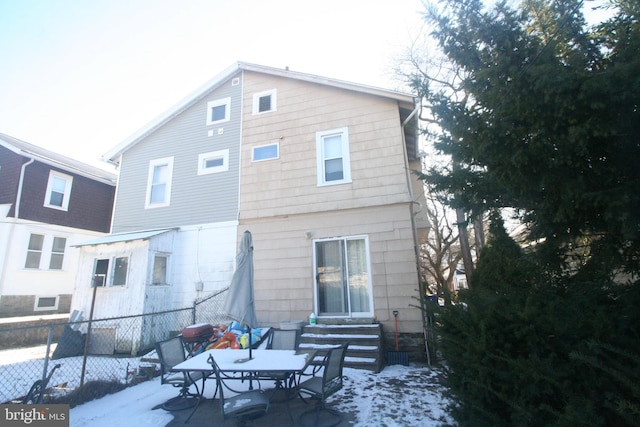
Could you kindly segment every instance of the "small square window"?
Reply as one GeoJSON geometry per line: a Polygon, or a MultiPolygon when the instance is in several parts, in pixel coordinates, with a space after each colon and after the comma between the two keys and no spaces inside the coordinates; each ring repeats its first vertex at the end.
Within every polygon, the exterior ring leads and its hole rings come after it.
{"type": "Polygon", "coordinates": [[[252,111],[254,115],[274,111],[276,111],[276,89],[272,89],[270,90],[254,94],[253,99],[253,104],[252,111]]]}
{"type": "Polygon", "coordinates": [[[272,159],[275,159],[279,157],[279,144],[277,143],[261,146],[253,147],[252,154],[252,161],[260,161],[272,159]]]}
{"type": "Polygon", "coordinates": [[[259,98],[258,107],[258,112],[263,112],[272,110],[271,109],[271,95],[267,95],[259,98]]]}
{"type": "Polygon", "coordinates": [[[208,102],[207,106],[207,110],[206,125],[212,125],[228,121],[230,120],[230,110],[231,98],[225,98],[208,102]]]}
{"type": "Polygon", "coordinates": [[[225,119],[226,115],[226,106],[224,103],[223,105],[219,105],[211,108],[211,120],[212,122],[221,121],[225,119]]]}
{"type": "Polygon", "coordinates": [[[198,157],[198,175],[201,175],[228,171],[229,167],[229,149],[200,154],[198,157]]]}

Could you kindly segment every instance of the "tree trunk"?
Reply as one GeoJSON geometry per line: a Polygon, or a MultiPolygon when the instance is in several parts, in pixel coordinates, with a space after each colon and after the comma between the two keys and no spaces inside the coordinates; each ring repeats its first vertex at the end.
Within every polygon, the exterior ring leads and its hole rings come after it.
{"type": "Polygon", "coordinates": [[[485,244],[484,217],[481,212],[474,220],[475,247],[476,255],[476,262],[479,257],[482,250],[485,244]]]}
{"type": "Polygon", "coordinates": [[[459,208],[456,211],[456,220],[458,228],[461,252],[467,280],[467,286],[471,289],[471,278],[473,271],[473,263],[471,255],[467,229],[467,222],[463,210],[459,208]]]}

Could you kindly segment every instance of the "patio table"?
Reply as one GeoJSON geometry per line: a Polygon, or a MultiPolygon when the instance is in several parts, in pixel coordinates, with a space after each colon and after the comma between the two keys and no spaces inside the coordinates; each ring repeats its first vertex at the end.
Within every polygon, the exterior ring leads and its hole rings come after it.
{"type": "MultiPolygon", "coordinates": [[[[297,375],[303,372],[314,358],[315,352],[299,352],[295,350],[265,350],[259,349],[251,350],[251,359],[249,350],[216,349],[203,352],[184,361],[173,367],[175,371],[211,373],[212,367],[208,360],[209,356],[213,357],[221,372],[225,374],[227,380],[249,380],[251,390],[253,378],[277,377],[283,375],[297,375]]],[[[197,405],[187,420],[189,420],[199,405],[197,405]]],[[[200,400],[204,397],[201,392],[200,400]]]]}
{"type": "Polygon", "coordinates": [[[267,350],[259,349],[251,350],[251,358],[249,358],[249,350],[216,349],[203,352],[185,360],[172,368],[179,371],[194,371],[211,372],[212,368],[207,359],[211,354],[222,372],[250,373],[257,372],[264,374],[298,373],[304,370],[312,359],[313,352],[300,352],[293,350],[267,350]]]}

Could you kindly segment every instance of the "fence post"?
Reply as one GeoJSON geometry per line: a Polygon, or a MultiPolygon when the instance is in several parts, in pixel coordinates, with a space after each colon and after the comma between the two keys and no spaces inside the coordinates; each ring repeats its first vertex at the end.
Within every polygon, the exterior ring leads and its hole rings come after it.
{"type": "Polygon", "coordinates": [[[43,369],[42,380],[45,381],[47,376],[48,368],[49,356],[50,352],[50,348],[53,338],[53,325],[49,325],[49,328],[46,348],[46,352],[45,356],[43,369]]]}
{"type": "Polygon", "coordinates": [[[195,300],[193,301],[192,314],[192,324],[196,324],[196,316],[197,300],[195,300]]]}
{"type": "Polygon", "coordinates": [[[80,382],[80,387],[82,387],[84,383],[84,379],[85,375],[87,358],[91,333],[91,329],[92,325],[95,302],[97,289],[97,278],[99,277],[95,276],[92,281],[93,289],[93,293],[88,324],[86,337],[85,338],[85,342],[82,367],[80,382]]]}

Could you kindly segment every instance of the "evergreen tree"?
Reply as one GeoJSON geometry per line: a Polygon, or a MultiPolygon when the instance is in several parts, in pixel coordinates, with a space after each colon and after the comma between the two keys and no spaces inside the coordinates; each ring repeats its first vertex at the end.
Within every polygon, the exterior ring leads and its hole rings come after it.
{"type": "Polygon", "coordinates": [[[435,26],[434,37],[451,64],[456,84],[437,82],[427,70],[416,73],[411,79],[439,126],[434,146],[452,159],[452,163],[420,175],[436,190],[447,195],[450,205],[472,214],[510,207],[528,227],[525,250],[508,237],[499,217],[494,213],[488,244],[479,258],[471,289],[460,294],[460,304],[441,309],[442,351],[447,364],[452,392],[459,402],[453,415],[461,425],[488,426],[640,425],[640,280],[640,170],[637,166],[640,154],[640,3],[636,0],[609,0],[615,14],[607,21],[588,29],[581,11],[582,0],[524,0],[514,9],[502,1],[487,11],[480,0],[445,0],[441,12],[431,8],[424,16],[435,26]]]}
{"type": "Polygon", "coordinates": [[[466,94],[464,101],[449,97],[426,79],[419,80],[419,92],[424,93],[442,129],[435,146],[454,160],[454,166],[431,171],[424,176],[437,190],[455,194],[458,204],[470,211],[481,211],[496,207],[516,208],[521,218],[531,226],[531,240],[543,239],[549,254],[570,255],[564,250],[568,244],[590,244],[591,250],[628,271],[637,271],[640,252],[640,169],[636,165],[640,155],[640,111],[638,104],[640,89],[640,15],[637,1],[616,1],[618,15],[589,33],[580,10],[581,1],[571,0],[525,0],[518,11],[510,9],[503,1],[486,13],[479,0],[443,1],[450,13],[444,15],[430,14],[429,19],[438,26],[434,34],[448,58],[465,78],[461,86],[466,94]]]}

